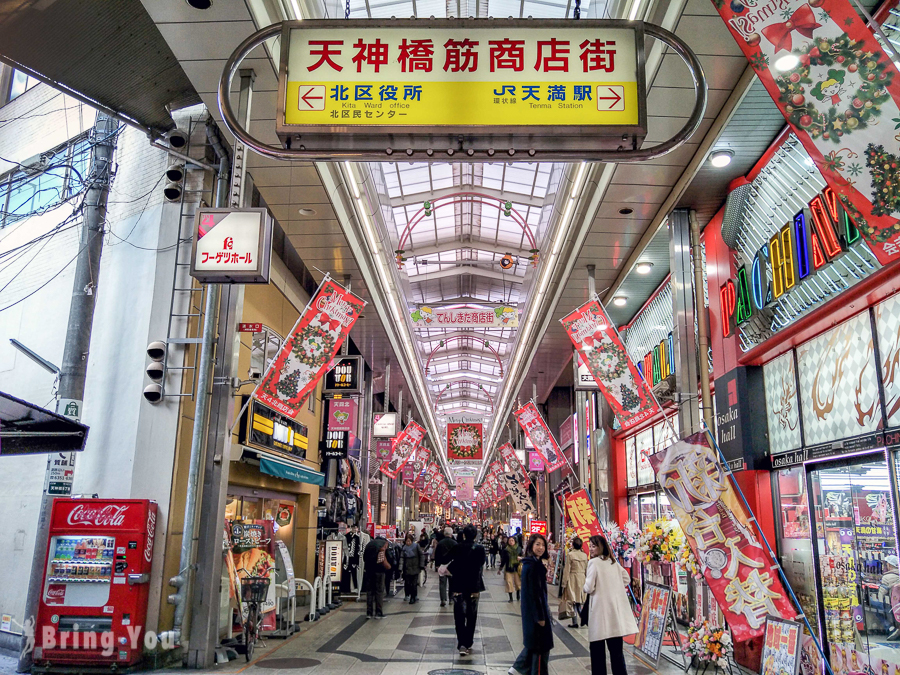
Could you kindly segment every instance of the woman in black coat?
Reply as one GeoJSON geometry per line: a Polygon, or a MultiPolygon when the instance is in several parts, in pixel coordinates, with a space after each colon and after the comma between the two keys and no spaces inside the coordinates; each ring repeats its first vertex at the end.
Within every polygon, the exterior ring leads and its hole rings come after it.
{"type": "Polygon", "coordinates": [[[551,623],[551,614],[548,601],[546,576],[548,572],[542,560],[549,559],[548,547],[545,537],[534,533],[528,540],[522,561],[521,584],[521,610],[524,648],[513,665],[512,670],[523,675],[548,675],[548,664],[549,652],[554,646],[551,623]]]}

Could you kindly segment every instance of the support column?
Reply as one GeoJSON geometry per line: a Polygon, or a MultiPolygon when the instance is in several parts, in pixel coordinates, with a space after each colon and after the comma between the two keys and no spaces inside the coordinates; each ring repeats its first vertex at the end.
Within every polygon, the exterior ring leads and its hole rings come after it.
{"type": "Polygon", "coordinates": [[[691,244],[689,210],[677,209],[670,214],[669,223],[670,264],[674,327],[673,336],[675,359],[676,393],[678,404],[679,430],[682,436],[699,431],[701,427],[697,392],[698,374],[694,298],[692,283],[693,271],[691,260],[691,244]]]}
{"type": "Polygon", "coordinates": [[[357,519],[357,523],[362,531],[366,526],[368,521],[369,485],[370,457],[372,450],[372,430],[374,406],[374,371],[370,370],[366,375],[363,398],[359,407],[362,416],[360,457],[361,471],[361,487],[360,494],[362,505],[362,513],[357,519]]]}

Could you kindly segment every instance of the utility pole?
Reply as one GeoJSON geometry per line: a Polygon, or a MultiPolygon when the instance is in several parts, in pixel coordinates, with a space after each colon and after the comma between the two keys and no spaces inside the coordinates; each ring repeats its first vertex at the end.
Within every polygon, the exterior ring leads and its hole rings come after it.
{"type": "MultiPolygon", "coordinates": [[[[111,181],[111,164],[116,145],[117,120],[99,111],[91,135],[92,150],[90,170],[86,178],[87,189],[83,205],[82,224],[62,367],[60,371],[58,413],[76,420],[81,418],[96,297],[106,217],[106,211],[111,181]]],[[[44,561],[47,555],[47,535],[53,498],[71,496],[76,452],[66,454],[49,454],[35,540],[35,544],[25,610],[26,624],[29,620],[33,629],[43,582],[44,561]]],[[[20,655],[17,672],[25,672],[31,668],[33,655],[29,652],[20,655]]],[[[27,637],[23,635],[23,647],[27,637]]]]}

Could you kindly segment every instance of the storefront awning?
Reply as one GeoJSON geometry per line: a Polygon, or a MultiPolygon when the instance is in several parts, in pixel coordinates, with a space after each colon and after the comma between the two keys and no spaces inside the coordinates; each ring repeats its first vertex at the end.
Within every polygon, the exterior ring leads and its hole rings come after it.
{"type": "Polygon", "coordinates": [[[276,459],[270,455],[259,453],[260,470],[264,473],[277,477],[304,483],[321,486],[324,485],[325,474],[308,468],[298,462],[294,462],[287,460],[276,459]]]}

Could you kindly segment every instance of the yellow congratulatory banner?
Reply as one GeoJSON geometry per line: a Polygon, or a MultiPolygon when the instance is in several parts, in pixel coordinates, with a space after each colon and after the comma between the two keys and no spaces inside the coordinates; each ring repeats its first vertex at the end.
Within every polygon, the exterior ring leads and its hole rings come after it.
{"type": "Polygon", "coordinates": [[[361,28],[291,29],[285,93],[285,125],[433,126],[499,126],[560,125],[623,126],[640,124],[636,31],[628,28],[528,28],[505,31],[493,29],[361,28]]]}

